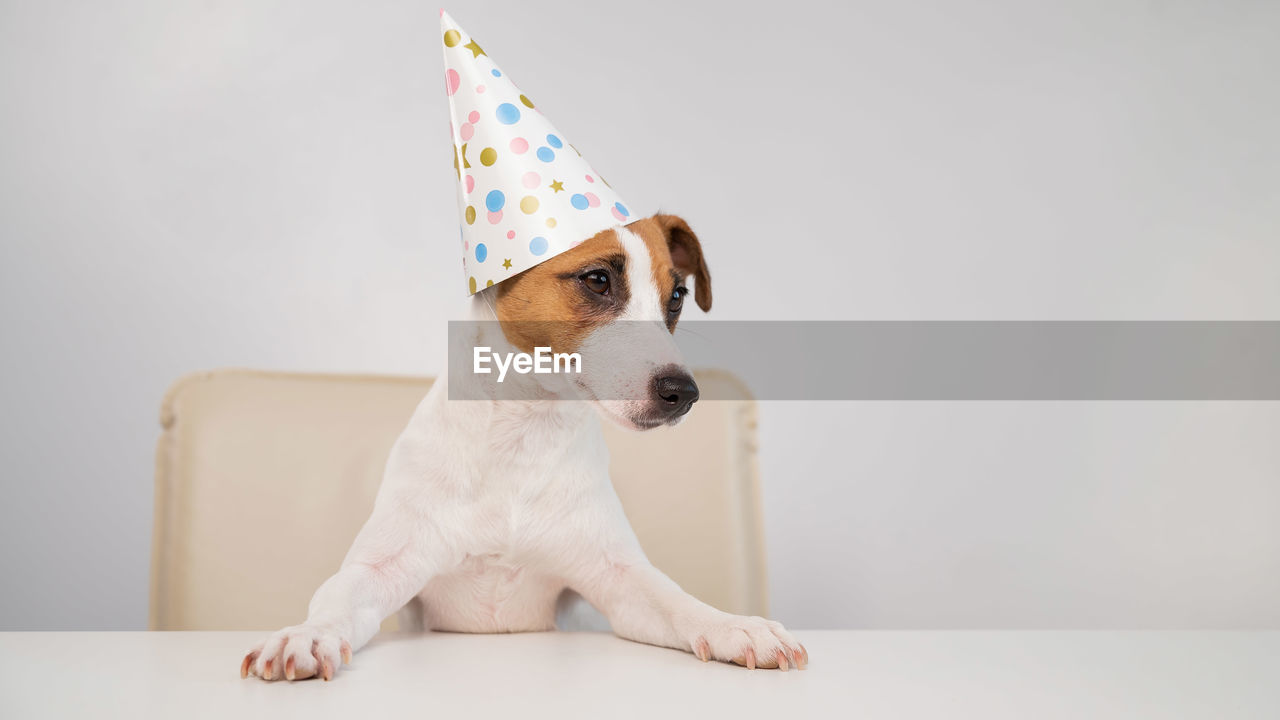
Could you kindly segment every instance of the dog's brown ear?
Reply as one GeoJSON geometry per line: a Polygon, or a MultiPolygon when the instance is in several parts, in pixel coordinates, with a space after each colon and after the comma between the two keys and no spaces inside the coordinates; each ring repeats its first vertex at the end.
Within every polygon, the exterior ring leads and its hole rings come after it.
{"type": "Polygon", "coordinates": [[[710,309],[712,302],[712,294],[710,277],[699,240],[684,219],[674,215],[660,214],[653,216],[666,236],[668,248],[675,268],[683,275],[693,277],[695,281],[694,295],[696,303],[704,312],[710,309]]]}

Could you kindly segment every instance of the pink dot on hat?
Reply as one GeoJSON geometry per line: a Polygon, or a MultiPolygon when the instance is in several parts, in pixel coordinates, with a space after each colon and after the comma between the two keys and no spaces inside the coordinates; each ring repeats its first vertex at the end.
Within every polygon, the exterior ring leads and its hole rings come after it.
{"type": "Polygon", "coordinates": [[[510,141],[510,149],[517,154],[523,154],[528,150],[529,144],[527,140],[521,137],[517,137],[510,141]]]}
{"type": "Polygon", "coordinates": [[[447,95],[452,96],[457,90],[460,84],[460,77],[456,70],[452,69],[448,69],[445,74],[446,76],[446,89],[447,95]]]}
{"type": "Polygon", "coordinates": [[[540,184],[541,179],[539,174],[531,171],[524,174],[522,178],[522,182],[525,187],[530,189],[535,188],[540,184]]]}
{"type": "Polygon", "coordinates": [[[627,218],[619,211],[617,207],[611,209],[612,214],[618,221],[622,222],[626,222],[627,218]]]}
{"type": "Polygon", "coordinates": [[[468,116],[468,121],[471,123],[475,123],[479,121],[480,115],[478,111],[472,111],[468,116]]]}
{"type": "Polygon", "coordinates": [[[500,209],[499,211],[489,212],[487,216],[488,220],[491,224],[496,224],[502,221],[503,213],[500,209]]]}
{"type": "Polygon", "coordinates": [[[512,230],[507,232],[506,237],[509,239],[513,239],[515,236],[515,232],[512,230]]]}
{"type": "Polygon", "coordinates": [[[474,126],[470,123],[463,123],[459,130],[459,134],[463,141],[468,141],[474,136],[474,126]]]}
{"type": "Polygon", "coordinates": [[[465,180],[466,184],[466,190],[468,194],[473,192],[475,184],[475,179],[472,175],[467,175],[465,180]]]}
{"type": "Polygon", "coordinates": [[[595,194],[591,193],[584,193],[590,207],[598,207],[600,204],[600,200],[595,194]]]}
{"type": "Polygon", "coordinates": [[[485,92],[486,88],[483,84],[476,86],[476,91],[478,94],[482,94],[485,92]]]}
{"type": "Polygon", "coordinates": [[[585,175],[585,180],[589,183],[593,183],[595,182],[594,178],[590,175],[585,175]]]}

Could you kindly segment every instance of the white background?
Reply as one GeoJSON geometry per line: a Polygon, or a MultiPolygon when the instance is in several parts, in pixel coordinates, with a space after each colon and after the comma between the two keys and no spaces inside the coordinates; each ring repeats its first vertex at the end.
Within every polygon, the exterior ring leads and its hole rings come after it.
{"type": "MultiPolygon", "coordinates": [[[[714,274],[717,319],[1280,319],[1280,5],[1266,2],[967,2],[609,3],[595,2],[457,2],[448,9],[636,209],[677,211],[700,233],[714,274]]],[[[0,1],[0,461],[0,629],[140,628],[145,626],[154,439],[163,390],[185,372],[224,366],[429,375],[442,367],[445,322],[464,302],[436,7],[422,2],[201,2],[165,0],[73,4],[0,1]]],[[[762,414],[762,457],[774,616],[796,627],[1280,627],[1280,410],[1275,403],[767,403],[762,414]]]]}

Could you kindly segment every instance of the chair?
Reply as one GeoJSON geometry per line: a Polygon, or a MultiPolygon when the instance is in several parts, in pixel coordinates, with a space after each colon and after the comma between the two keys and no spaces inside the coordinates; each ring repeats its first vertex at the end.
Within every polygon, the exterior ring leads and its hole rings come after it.
{"type": "MultiPolygon", "coordinates": [[[[431,379],[220,370],[189,375],[175,383],[164,397],[157,453],[149,626],[159,630],[269,630],[303,621],[311,593],[337,569],[357,531],[369,515],[390,447],[431,384],[431,379]]],[[[635,531],[651,561],[692,594],[721,609],[740,614],[767,615],[766,582],[756,449],[756,407],[740,383],[725,372],[694,373],[705,396],[740,399],[700,403],[681,426],[642,433],[627,432],[606,423],[613,482],[635,531]]],[[[383,624],[383,630],[398,628],[395,616],[383,624]]]]}

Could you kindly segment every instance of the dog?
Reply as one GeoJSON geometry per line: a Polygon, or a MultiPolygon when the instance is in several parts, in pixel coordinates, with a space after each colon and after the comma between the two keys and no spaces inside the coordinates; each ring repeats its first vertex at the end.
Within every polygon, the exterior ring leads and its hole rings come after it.
{"type": "Polygon", "coordinates": [[[241,675],[269,680],[320,677],[326,680],[378,631],[381,621],[416,599],[422,627],[446,631],[494,633],[555,630],[557,606],[575,593],[603,614],[616,634],[630,640],[692,652],[701,660],[730,662],[750,668],[804,669],[808,651],[777,621],[725,613],[692,597],[647,561],[611,484],[600,415],[635,431],[679,423],[698,398],[698,389],[672,338],[688,291],[682,283],[693,277],[694,299],[703,312],[711,309],[711,279],[698,238],[680,216],[660,214],[610,229],[473,297],[473,317],[494,322],[476,324],[477,341],[529,352],[538,346],[581,355],[580,375],[537,376],[518,399],[494,399],[491,378],[453,376],[435,383],[393,446],[373,510],[336,573],[316,590],[305,622],[273,633],[242,658],[241,675]],[[461,388],[486,399],[450,399],[461,388]]]}

